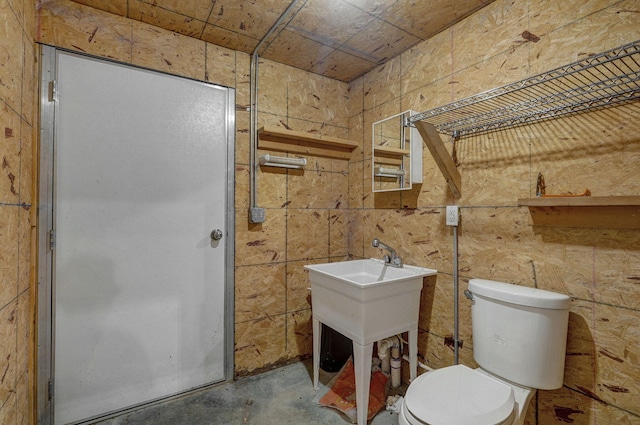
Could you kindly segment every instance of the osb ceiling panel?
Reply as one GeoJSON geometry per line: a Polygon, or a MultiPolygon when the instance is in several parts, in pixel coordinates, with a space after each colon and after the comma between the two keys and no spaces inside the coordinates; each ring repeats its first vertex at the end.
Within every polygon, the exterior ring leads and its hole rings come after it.
{"type": "MultiPolygon", "coordinates": [[[[261,57],[342,81],[349,82],[455,23],[495,0],[298,0],[283,22],[263,44],[259,52],[261,57]]],[[[143,22],[218,45],[251,54],[290,4],[292,0],[73,0],[78,3],[143,22]]]]}

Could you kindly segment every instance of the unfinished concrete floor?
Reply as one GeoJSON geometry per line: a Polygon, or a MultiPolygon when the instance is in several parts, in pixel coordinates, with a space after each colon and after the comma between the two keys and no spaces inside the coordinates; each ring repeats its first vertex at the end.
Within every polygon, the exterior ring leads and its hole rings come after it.
{"type": "MultiPolygon", "coordinates": [[[[98,423],[100,425],[197,425],[226,424],[253,424],[270,425],[293,424],[299,425],[310,424],[350,424],[349,418],[335,410],[314,403],[317,393],[313,388],[311,360],[295,363],[254,376],[242,378],[237,381],[220,385],[169,401],[147,407],[98,423]]],[[[397,414],[383,410],[368,424],[373,425],[397,425],[398,421],[397,414]]],[[[320,370],[321,393],[333,376],[320,370]]]]}

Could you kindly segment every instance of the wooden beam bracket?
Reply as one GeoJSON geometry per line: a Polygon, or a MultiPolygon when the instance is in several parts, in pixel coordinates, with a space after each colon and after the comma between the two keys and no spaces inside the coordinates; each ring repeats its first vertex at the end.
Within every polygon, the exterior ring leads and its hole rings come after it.
{"type": "Polygon", "coordinates": [[[432,124],[422,121],[415,121],[415,125],[428,149],[431,153],[455,198],[458,199],[461,197],[461,177],[453,160],[443,143],[437,130],[432,124]]]}

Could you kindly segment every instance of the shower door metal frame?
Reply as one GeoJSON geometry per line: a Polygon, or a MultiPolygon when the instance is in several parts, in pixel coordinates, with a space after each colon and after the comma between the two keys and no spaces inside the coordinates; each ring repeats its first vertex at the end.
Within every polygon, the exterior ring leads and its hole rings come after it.
{"type": "MultiPolygon", "coordinates": [[[[105,62],[116,63],[128,67],[162,74],[162,72],[143,68],[128,64],[45,45],[39,45],[41,62],[40,75],[40,105],[39,136],[37,162],[38,181],[37,216],[37,275],[36,364],[36,425],[52,425],[54,417],[53,390],[53,382],[55,361],[54,350],[54,313],[55,292],[54,271],[55,264],[53,252],[54,238],[52,231],[54,227],[54,146],[56,102],[55,82],[57,75],[57,52],[64,52],[105,62]]],[[[226,201],[224,233],[226,239],[224,283],[224,381],[232,381],[234,376],[234,330],[235,210],[235,89],[224,87],[228,92],[226,116],[226,201]]],[[[143,403],[147,405],[173,398],[201,389],[202,387],[143,403]]],[[[190,79],[185,77],[172,75],[177,78],[190,79]]],[[[128,411],[140,406],[131,406],[128,411]]]]}

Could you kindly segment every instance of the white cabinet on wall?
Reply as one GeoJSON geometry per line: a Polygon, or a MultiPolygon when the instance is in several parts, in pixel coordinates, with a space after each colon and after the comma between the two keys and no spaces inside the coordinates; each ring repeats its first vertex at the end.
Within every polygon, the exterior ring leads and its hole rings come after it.
{"type": "Polygon", "coordinates": [[[372,152],[372,192],[382,192],[402,190],[410,190],[413,184],[422,184],[422,140],[416,128],[408,124],[408,118],[416,112],[409,110],[373,123],[372,152]]]}

